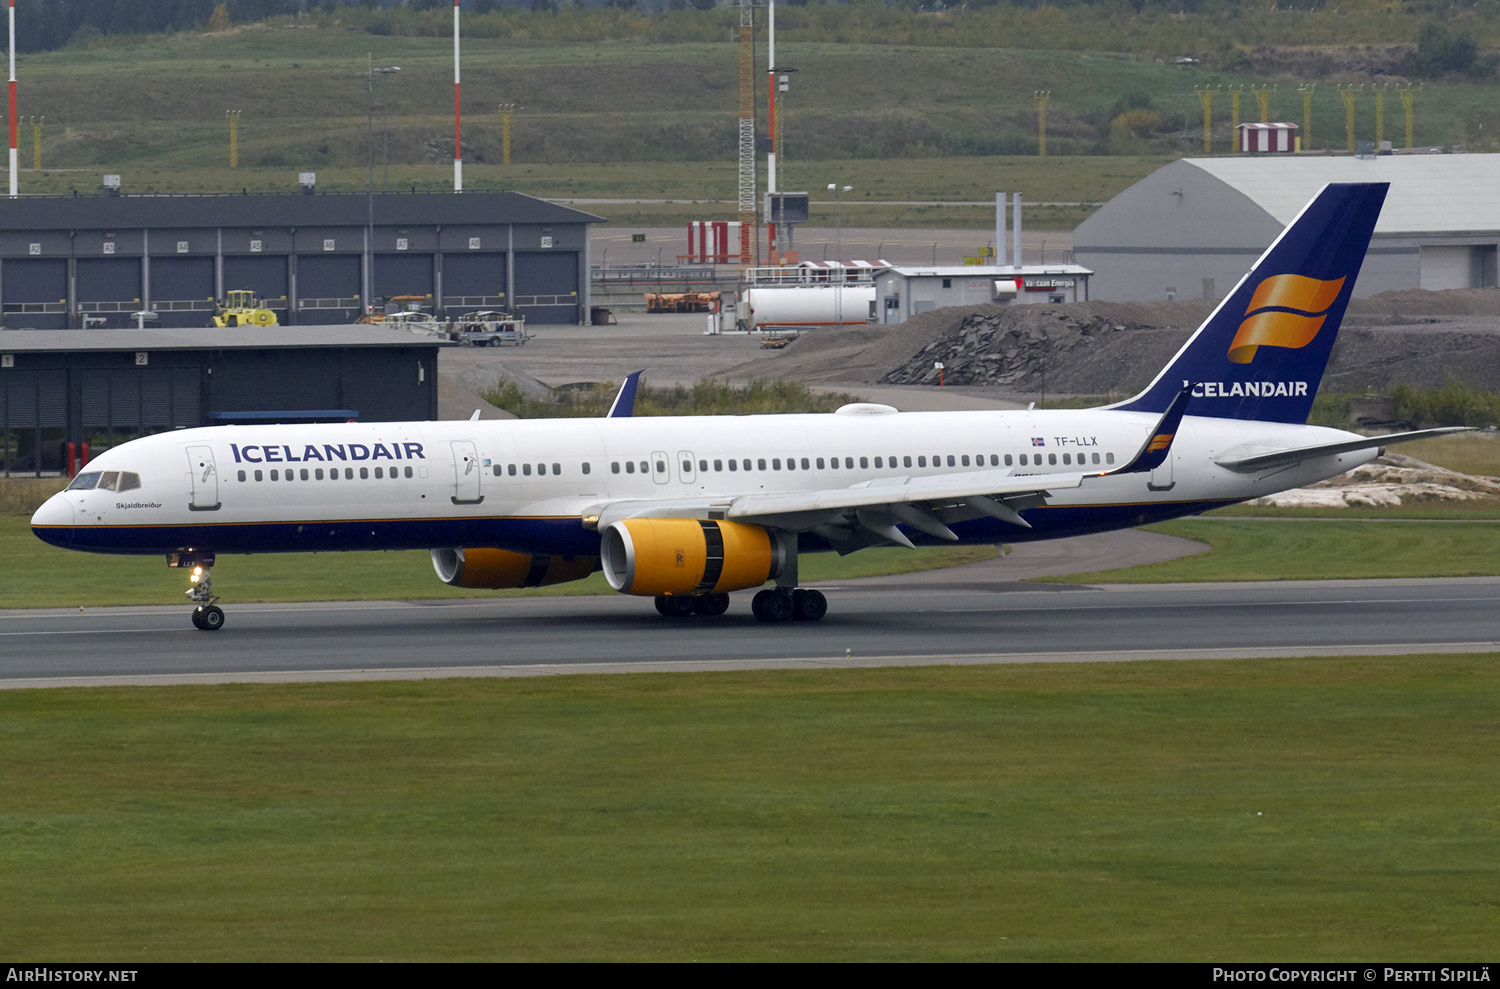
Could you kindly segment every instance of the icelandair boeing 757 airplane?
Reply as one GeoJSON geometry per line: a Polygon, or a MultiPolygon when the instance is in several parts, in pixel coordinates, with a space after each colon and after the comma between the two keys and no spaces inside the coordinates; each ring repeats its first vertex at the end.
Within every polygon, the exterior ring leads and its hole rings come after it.
{"type": "MultiPolygon", "coordinates": [[[[828,606],[821,592],[797,586],[799,552],[927,543],[993,544],[1094,533],[1189,515],[1334,476],[1377,457],[1381,446],[1453,430],[1425,430],[1375,438],[1305,424],[1388,187],[1386,183],[1328,185],[1311,201],[1147,388],[1123,404],[1088,410],[903,413],[884,405],[855,404],[831,414],[505,421],[370,423],[209,427],[148,436],[111,449],[34,514],[32,531],[48,544],[97,553],[166,555],[170,565],[192,568],[193,624],[214,631],[225,622],[209,577],[217,554],[428,548],[439,578],[453,586],[499,589],[574,581],[602,568],[612,589],[653,598],[663,616],[722,615],[732,591],[757,588],[751,609],[762,621],[819,620],[828,606]]],[[[628,414],[633,378],[616,404],[628,414]]]]}

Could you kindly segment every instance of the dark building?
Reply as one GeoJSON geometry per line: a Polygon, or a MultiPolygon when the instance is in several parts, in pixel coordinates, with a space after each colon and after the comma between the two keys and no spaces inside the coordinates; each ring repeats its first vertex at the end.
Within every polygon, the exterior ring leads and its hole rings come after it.
{"type": "Polygon", "coordinates": [[[476,309],[507,309],[535,323],[587,323],[589,298],[588,225],[601,218],[519,193],[468,193],[26,197],[0,200],[0,324],[15,330],[129,326],[130,314],[144,309],[158,313],[163,326],[206,326],[228,290],[251,290],[287,325],[348,323],[392,296],[416,296],[428,311],[453,316],[476,309]]]}
{"type": "Polygon", "coordinates": [[[379,326],[271,328],[50,331],[0,331],[0,476],[71,473],[89,457],[138,436],[180,428],[233,423],[333,421],[405,421],[435,419],[437,412],[437,339],[379,326]]]}

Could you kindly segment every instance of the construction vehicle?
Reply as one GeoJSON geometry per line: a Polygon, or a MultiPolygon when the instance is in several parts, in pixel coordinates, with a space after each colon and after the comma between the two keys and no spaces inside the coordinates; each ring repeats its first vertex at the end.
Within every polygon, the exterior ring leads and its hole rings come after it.
{"type": "Polygon", "coordinates": [[[228,290],[226,294],[226,301],[219,314],[213,317],[213,326],[218,327],[241,326],[253,326],[266,327],[279,325],[275,312],[263,305],[263,300],[256,299],[252,290],[228,290]]]}

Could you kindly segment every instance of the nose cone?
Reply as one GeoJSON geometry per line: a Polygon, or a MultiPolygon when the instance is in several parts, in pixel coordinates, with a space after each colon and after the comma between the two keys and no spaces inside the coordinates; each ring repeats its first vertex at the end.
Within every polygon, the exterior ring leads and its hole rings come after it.
{"type": "Polygon", "coordinates": [[[33,516],[31,522],[34,534],[43,541],[58,546],[67,546],[71,544],[75,519],[73,506],[63,495],[59,494],[52,497],[41,506],[33,516]]]}

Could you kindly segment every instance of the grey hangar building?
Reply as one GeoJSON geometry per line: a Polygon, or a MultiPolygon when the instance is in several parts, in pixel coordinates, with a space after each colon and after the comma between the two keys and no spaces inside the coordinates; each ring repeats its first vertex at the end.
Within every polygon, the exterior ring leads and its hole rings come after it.
{"type": "Polygon", "coordinates": [[[399,296],[422,298],[427,310],[451,316],[482,309],[506,309],[536,324],[587,323],[589,309],[588,229],[599,217],[516,193],[473,193],[222,195],[109,195],[0,198],[0,324],[9,329],[69,329],[129,326],[136,311],[155,311],[164,327],[206,327],[227,290],[251,290],[286,325],[351,323],[384,300],[399,296]]]}
{"type": "Polygon", "coordinates": [[[1494,178],[1500,171],[1500,154],[1404,154],[1371,156],[1260,155],[1177,160],[1164,166],[1119,194],[1076,227],[1072,238],[1075,261],[1095,271],[1090,287],[1091,298],[1110,301],[1145,301],[1175,298],[1214,302],[1226,297],[1260,255],[1327,182],[1390,182],[1390,187],[1353,294],[1360,298],[1391,290],[1484,288],[1497,286],[1497,251],[1500,247],[1500,200],[1494,178]]]}
{"type": "Polygon", "coordinates": [[[416,298],[427,311],[454,316],[481,309],[507,309],[534,324],[582,324],[589,314],[588,228],[599,217],[515,193],[25,197],[0,200],[0,476],[52,476],[75,473],[91,457],[138,436],[175,429],[232,423],[436,419],[438,339],[382,326],[350,324],[391,297],[416,298]],[[210,327],[218,303],[230,290],[249,290],[277,315],[279,326],[210,327]],[[137,329],[134,312],[155,312],[160,326],[137,329]]]}

